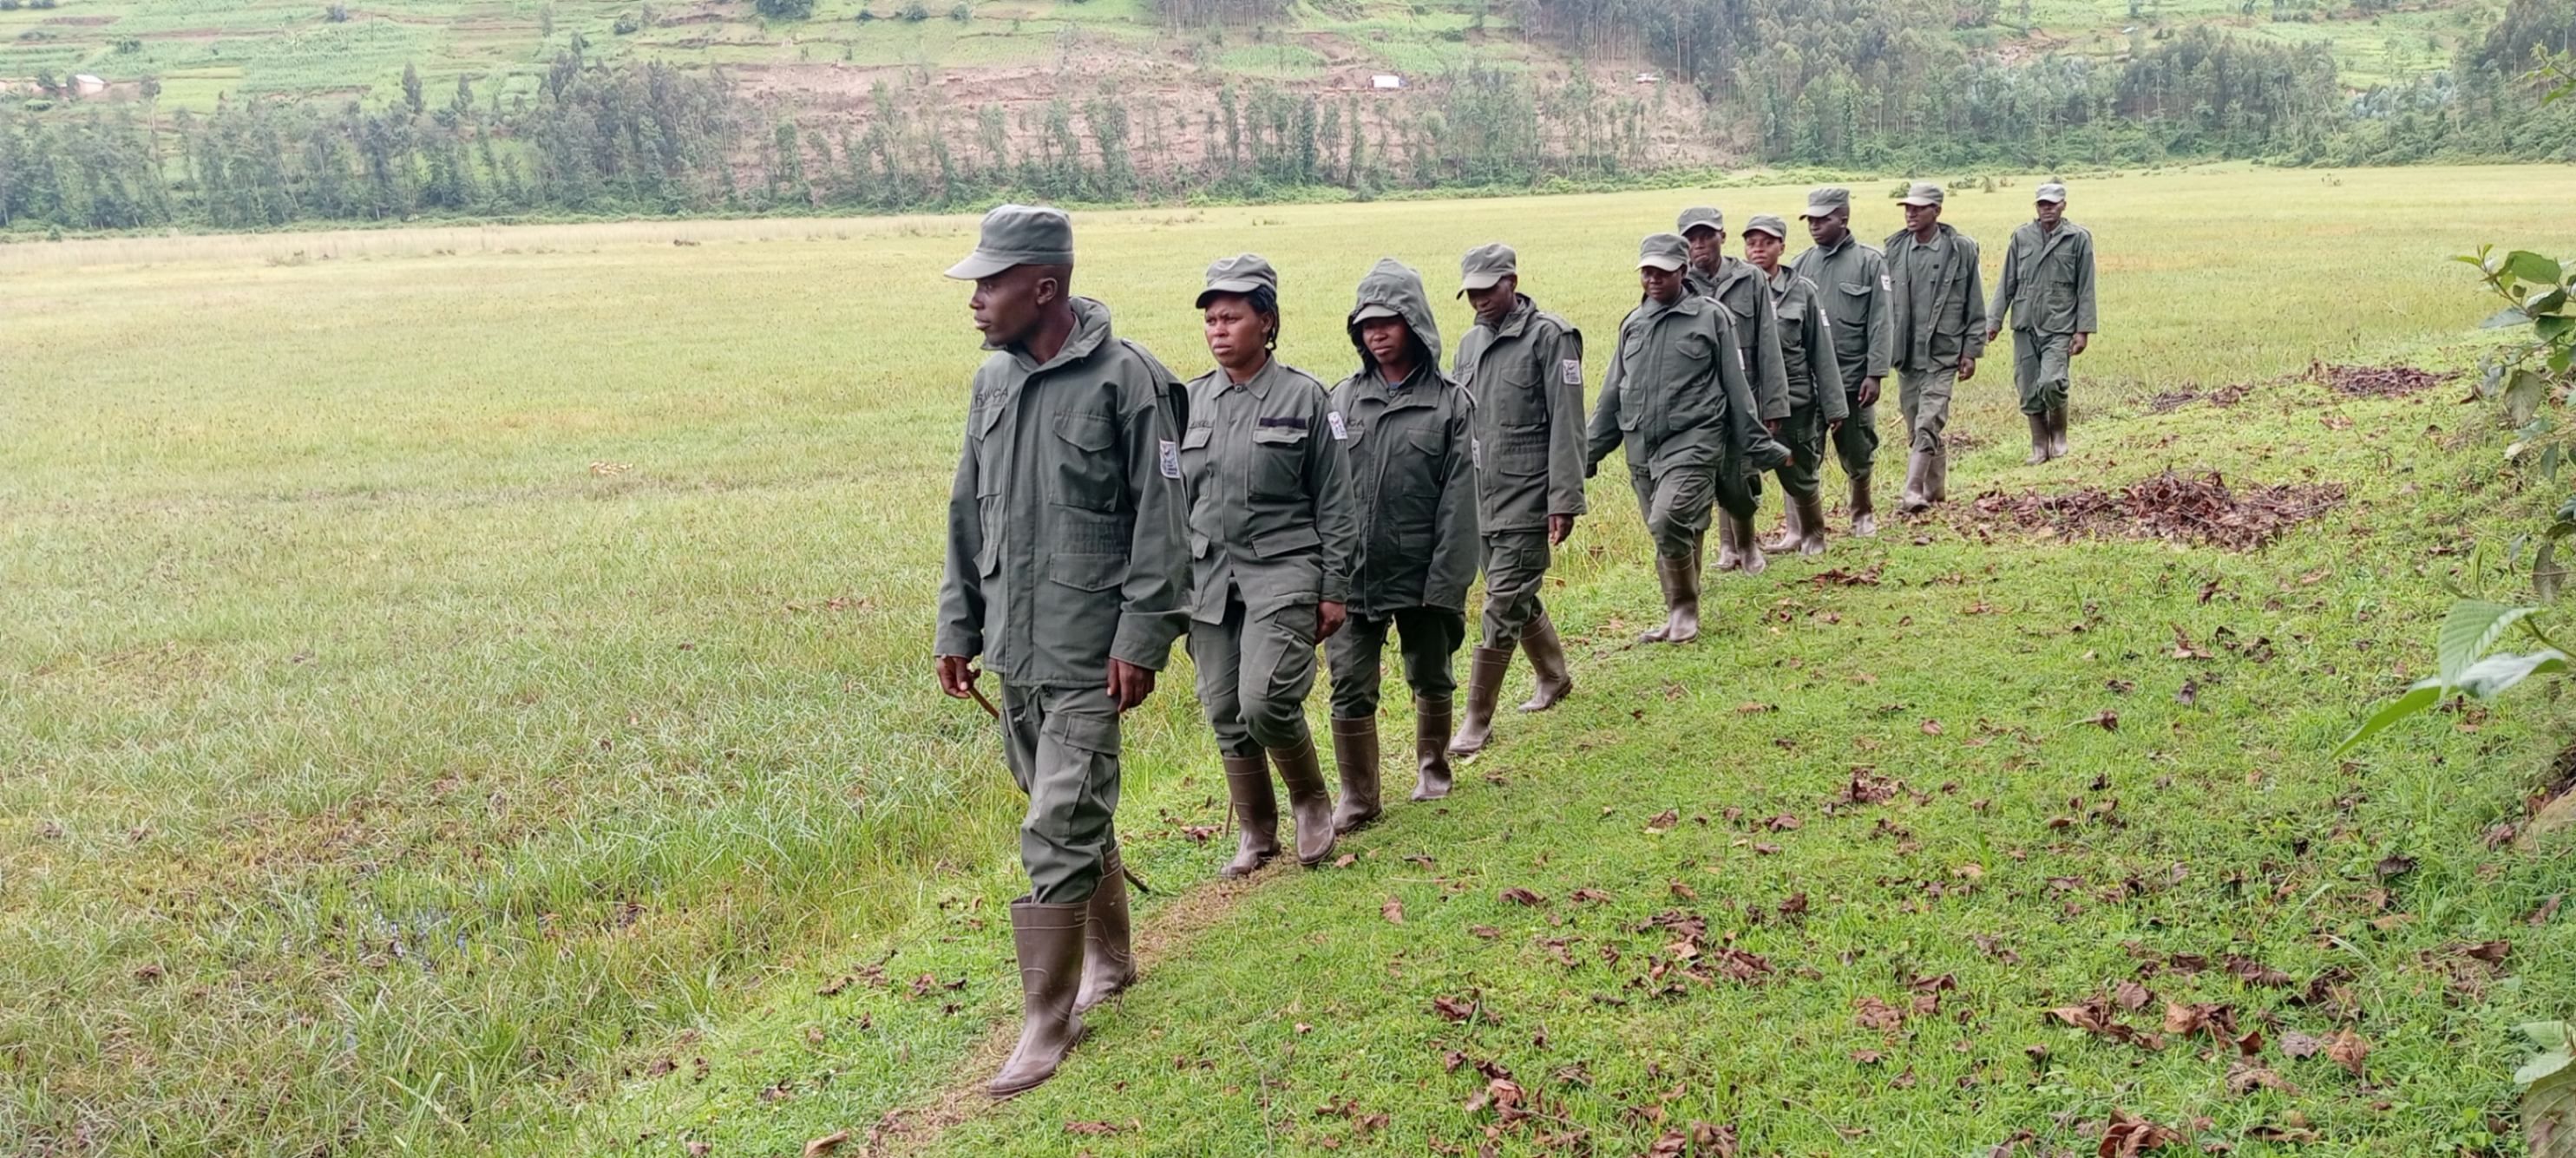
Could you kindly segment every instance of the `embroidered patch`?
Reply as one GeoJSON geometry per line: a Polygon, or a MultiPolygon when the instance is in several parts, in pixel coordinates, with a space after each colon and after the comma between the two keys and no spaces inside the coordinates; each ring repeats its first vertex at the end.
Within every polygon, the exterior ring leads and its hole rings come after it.
{"type": "Polygon", "coordinates": [[[1888,273],[1882,272],[1881,279],[1881,287],[1883,291],[1892,292],[1892,281],[1888,273]]]}
{"type": "Polygon", "coordinates": [[[1830,328],[1830,318],[1819,308],[1815,313],[1815,319],[1820,330],[1825,330],[1830,328]]]}
{"type": "Polygon", "coordinates": [[[1328,421],[1335,440],[1348,440],[1349,434],[1342,414],[1338,411],[1328,412],[1328,421]]]}
{"type": "Polygon", "coordinates": [[[1171,440],[1159,440],[1160,452],[1160,472],[1165,478],[1178,479],[1182,476],[1177,444],[1171,440]]]}
{"type": "Polygon", "coordinates": [[[1257,419],[1257,426],[1264,428],[1284,428],[1302,430],[1309,429],[1310,423],[1306,418],[1290,416],[1262,416],[1257,419]]]}
{"type": "Polygon", "coordinates": [[[1471,455],[1471,465],[1481,470],[1481,440],[1472,436],[1470,441],[1471,455]]]}
{"type": "Polygon", "coordinates": [[[1580,386],[1583,381],[1581,361],[1574,359],[1566,359],[1561,362],[1561,371],[1563,384],[1580,386]]]}

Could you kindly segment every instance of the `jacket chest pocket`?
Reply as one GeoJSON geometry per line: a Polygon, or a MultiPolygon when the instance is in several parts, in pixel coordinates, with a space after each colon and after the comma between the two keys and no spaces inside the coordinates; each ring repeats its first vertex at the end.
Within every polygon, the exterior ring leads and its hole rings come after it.
{"type": "Polygon", "coordinates": [[[1262,425],[1256,427],[1253,434],[1247,484],[1248,493],[1259,498],[1291,500],[1307,497],[1305,462],[1311,431],[1303,426],[1262,425]]]}
{"type": "Polygon", "coordinates": [[[1117,422],[1107,415],[1084,411],[1067,411],[1056,414],[1051,422],[1053,437],[1047,448],[1051,459],[1049,500],[1060,505],[1098,511],[1117,510],[1126,494],[1119,455],[1113,452],[1117,442],[1117,422]]]}
{"type": "Polygon", "coordinates": [[[1210,456],[1209,451],[1213,435],[1212,427],[1205,425],[1192,425],[1184,431],[1179,450],[1184,476],[1192,487],[1196,487],[1203,477],[1210,456]]]}

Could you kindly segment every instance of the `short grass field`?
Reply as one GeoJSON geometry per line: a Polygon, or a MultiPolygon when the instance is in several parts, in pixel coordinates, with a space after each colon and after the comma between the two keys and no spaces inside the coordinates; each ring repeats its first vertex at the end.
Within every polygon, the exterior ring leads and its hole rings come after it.
{"type": "MultiPolygon", "coordinates": [[[[2576,252],[2568,169],[2230,170],[2076,179],[2072,217],[2096,231],[2104,333],[2078,366],[2073,458],[2027,469],[2003,357],[1964,386],[1949,510],[1710,587],[1703,641],[1681,650],[1629,646],[1658,605],[1642,532],[1612,463],[1549,592],[1580,686],[1557,712],[1509,719],[1441,806],[1396,803],[1338,867],[1216,883],[1231,835],[1182,657],[1130,725],[1123,819],[1147,972],[1051,1085],[997,1108],[976,1093],[1017,1018],[1004,905],[1016,892],[1016,800],[984,717],[934,690],[928,653],[943,511],[977,341],[945,266],[971,245],[972,219],[650,225],[0,246],[0,1155],[785,1154],[844,1130],[843,1154],[1717,1154],[2094,1154],[2113,1115],[2140,1116],[2236,1154],[2513,1155],[2513,1024],[2576,1014],[2576,844],[2490,842],[2554,778],[2571,717],[2538,690],[2503,710],[2426,716],[2344,761],[2328,753],[2372,701],[2424,673],[2447,590],[2555,496],[2487,469],[2502,440],[2459,382],[2397,398],[2350,398],[2296,378],[2312,361],[2464,367],[2483,349],[2473,277],[2441,259],[2485,241],[2576,252]],[[2259,552],[2044,536],[1978,514],[1980,493],[2128,485],[2170,468],[2250,484],[2340,485],[2343,501],[2259,552]],[[2126,1042],[2049,1014],[2099,999],[2126,1042]],[[2189,1023],[2231,1020],[2244,1046],[2189,1023]]],[[[1082,215],[1079,283],[1184,376],[1207,366],[1190,302],[1209,258],[1258,250],[1286,274],[1285,359],[1333,381],[1354,364],[1339,324],[1359,273],[1391,254],[1451,287],[1459,251],[1494,238],[1520,246],[1527,290],[1592,336],[1594,385],[1633,286],[1634,243],[1699,197],[1684,193],[1082,215]]],[[[1950,220],[1985,241],[1990,279],[2034,177],[1953,198],[1950,220]]],[[[1796,189],[1716,191],[1730,219],[1798,208],[1796,189]]],[[[1858,190],[1865,238],[1897,227],[1876,182],[1858,190]]],[[[1468,313],[1439,295],[1452,345],[1468,313]]]]}

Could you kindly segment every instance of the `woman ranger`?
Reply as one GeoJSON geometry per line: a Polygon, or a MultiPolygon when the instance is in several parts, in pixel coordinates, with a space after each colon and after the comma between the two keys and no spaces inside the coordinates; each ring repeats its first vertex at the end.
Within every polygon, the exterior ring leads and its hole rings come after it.
{"type": "Polygon", "coordinates": [[[1478,555],[1470,397],[1439,370],[1442,344],[1420,276],[1393,259],[1382,259],[1360,283],[1346,327],[1360,358],[1360,369],[1331,391],[1330,432],[1347,447],[1359,535],[1345,628],[1327,644],[1334,753],[1343,790],[1334,830],[1347,833],[1380,815],[1378,717],[1382,656],[1390,628],[1397,633],[1415,708],[1416,801],[1436,800],[1449,794],[1453,655],[1464,641],[1466,593],[1475,576],[1478,555]]]}
{"type": "Polygon", "coordinates": [[[1177,453],[1190,496],[1189,528],[1194,588],[1188,647],[1198,670],[1198,693],[1217,739],[1240,837],[1238,855],[1222,870],[1227,877],[1249,874],[1277,853],[1277,808],[1264,753],[1288,789],[1299,861],[1311,867],[1329,858],[1333,844],[1333,804],[1302,707],[1315,675],[1317,645],[1342,627],[1357,534],[1342,441],[1332,435],[1326,390],[1316,379],[1273,358],[1280,329],[1276,271],[1258,255],[1246,254],[1212,263],[1201,296],[1206,342],[1219,367],[1188,384],[1188,418],[1177,453]]]}

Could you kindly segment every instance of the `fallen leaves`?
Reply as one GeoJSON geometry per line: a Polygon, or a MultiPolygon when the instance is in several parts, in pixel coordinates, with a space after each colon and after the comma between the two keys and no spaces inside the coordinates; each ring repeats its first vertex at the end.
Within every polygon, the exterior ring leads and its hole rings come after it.
{"type": "Polygon", "coordinates": [[[2147,1151],[2181,1142],[2181,1136],[2178,1131],[2115,1108],[2097,1149],[2097,1158],[2132,1158],[2147,1151]]]}
{"type": "Polygon", "coordinates": [[[2369,1042],[2347,1026],[2327,1042],[2326,1052],[2329,1059],[2341,1066],[2359,1080],[2365,1078],[2365,1064],[2372,1048],[2369,1042]]]}
{"type": "Polygon", "coordinates": [[[1512,887],[1501,891],[1499,898],[1502,902],[1531,907],[1545,906],[1548,898],[1524,887],[1512,887]]]}
{"type": "Polygon", "coordinates": [[[833,1153],[844,1143],[850,1139],[852,1133],[847,1129],[842,1129],[807,1141],[802,1150],[802,1158],[826,1158],[833,1153]]]}
{"type": "Polygon", "coordinates": [[[1389,895],[1382,904],[1380,912],[1382,918],[1389,923],[1397,925],[1405,924],[1403,908],[1400,899],[1389,895]]]}
{"type": "Polygon", "coordinates": [[[2048,495],[2026,490],[2017,496],[1994,492],[1978,497],[1969,508],[1972,518],[2070,537],[2153,539],[2247,551],[2263,546],[2300,524],[2343,502],[2345,491],[2339,484],[2255,485],[2238,490],[2230,487],[2216,471],[2188,477],[2169,470],[2114,492],[2091,486],[2048,495]]]}

